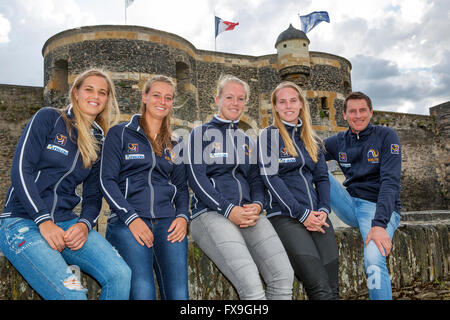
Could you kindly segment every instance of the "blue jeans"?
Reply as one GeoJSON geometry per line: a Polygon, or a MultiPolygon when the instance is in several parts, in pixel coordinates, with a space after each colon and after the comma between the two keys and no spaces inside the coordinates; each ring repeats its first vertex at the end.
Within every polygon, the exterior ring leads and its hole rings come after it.
{"type": "Polygon", "coordinates": [[[127,226],[116,216],[109,219],[106,233],[106,237],[110,242],[118,251],[130,267],[132,271],[132,275],[130,295],[130,300],[156,300],[156,291],[153,271],[155,271],[158,283],[161,299],[168,300],[189,300],[188,285],[187,246],[187,236],[180,242],[171,243],[167,240],[169,227],[174,219],[173,217],[167,218],[150,219],[140,218],[145,222],[152,232],[154,237],[153,246],[149,248],[140,245],[136,240],[127,226]]]}
{"type": "MultiPolygon", "coordinates": [[[[31,219],[15,218],[0,219],[0,249],[6,257],[21,274],[30,285],[44,300],[85,300],[87,289],[83,288],[79,279],[76,274],[80,269],[89,274],[100,283],[102,288],[100,299],[105,300],[115,300],[128,299],[130,287],[131,270],[103,236],[94,230],[90,231],[85,244],[79,250],[73,251],[66,247],[62,252],[54,251],[42,236],[37,225],[31,219]]],[[[78,219],[55,223],[65,231],[76,223],[78,219]]]]}
{"type": "MultiPolygon", "coordinates": [[[[371,225],[376,209],[376,203],[350,196],[350,195],[333,175],[329,173],[330,185],[330,200],[331,208],[342,221],[350,226],[359,228],[364,243],[372,226],[371,225]]],[[[380,252],[378,248],[372,240],[364,249],[364,268],[366,273],[369,292],[369,298],[372,300],[392,300],[392,291],[390,278],[386,263],[386,258],[380,252]]],[[[387,232],[392,242],[393,235],[400,222],[400,214],[394,211],[386,228],[387,232]]]]}

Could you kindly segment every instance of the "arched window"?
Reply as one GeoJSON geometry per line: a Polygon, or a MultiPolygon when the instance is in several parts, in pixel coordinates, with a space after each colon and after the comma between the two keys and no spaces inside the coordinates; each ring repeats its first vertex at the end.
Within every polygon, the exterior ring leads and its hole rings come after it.
{"type": "Polygon", "coordinates": [[[344,92],[345,96],[346,96],[351,93],[351,89],[350,82],[348,81],[344,81],[344,92]]]}
{"type": "Polygon", "coordinates": [[[68,64],[67,60],[57,60],[54,65],[54,68],[53,79],[55,83],[55,89],[63,94],[67,94],[69,89],[68,78],[68,64]]]}
{"type": "Polygon", "coordinates": [[[189,75],[189,67],[186,63],[182,62],[177,62],[176,65],[176,69],[177,89],[177,94],[181,94],[185,93],[185,85],[189,84],[190,80],[189,75]]]}

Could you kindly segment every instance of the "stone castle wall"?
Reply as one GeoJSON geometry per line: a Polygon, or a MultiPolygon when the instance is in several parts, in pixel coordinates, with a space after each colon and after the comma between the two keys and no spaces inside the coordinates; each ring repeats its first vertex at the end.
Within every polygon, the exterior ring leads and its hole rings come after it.
{"type": "MultiPolygon", "coordinates": [[[[207,121],[215,111],[214,98],[216,82],[221,74],[228,73],[235,75],[249,83],[251,90],[250,100],[242,119],[245,127],[255,129],[266,126],[271,123],[270,110],[270,93],[281,80],[278,70],[277,54],[258,57],[199,50],[186,40],[176,35],[153,29],[133,26],[95,26],[68,30],[55,35],[46,42],[43,47],[44,65],[44,95],[46,105],[58,105],[66,103],[67,90],[77,75],[86,69],[92,67],[100,67],[109,71],[115,83],[119,104],[124,113],[135,113],[139,108],[141,90],[145,82],[151,75],[161,73],[171,77],[177,84],[177,97],[174,115],[180,125],[191,129],[194,120],[207,121]]],[[[298,81],[307,93],[316,125],[325,125],[335,127],[343,123],[341,118],[338,122],[330,122],[328,118],[330,106],[339,109],[350,86],[351,63],[342,57],[320,52],[310,52],[310,76],[298,81]]]]}
{"type": "MultiPolygon", "coordinates": [[[[450,164],[449,151],[450,147],[449,126],[450,103],[447,103],[431,108],[432,116],[375,111],[372,121],[375,124],[389,126],[397,131],[403,148],[402,159],[402,185],[401,198],[403,211],[449,209],[449,196],[448,192],[450,164]]],[[[0,85],[0,206],[3,207],[7,190],[10,184],[9,175],[12,159],[17,142],[24,127],[31,117],[40,107],[44,106],[42,92],[43,88],[5,85],[0,85]]],[[[329,123],[335,120],[335,114],[341,114],[340,110],[334,107],[329,107],[329,117],[324,120],[318,115],[315,127],[322,138],[335,134],[338,130],[333,130],[329,123]]],[[[211,97],[211,104],[201,111],[204,118],[210,117],[214,113],[213,101],[211,97]]],[[[131,114],[124,114],[123,118],[128,119],[131,114]]],[[[271,112],[269,108],[266,113],[270,118],[271,112]]],[[[339,126],[339,130],[346,130],[344,126],[339,126]]],[[[139,103],[137,96],[134,103],[139,103]]],[[[188,126],[179,122],[182,127],[188,126]]]]}
{"type": "MultiPolygon", "coordinates": [[[[97,26],[67,30],[52,37],[43,45],[44,67],[44,88],[0,85],[0,140],[2,149],[0,175],[0,204],[4,203],[4,195],[9,184],[9,172],[15,145],[28,119],[42,106],[62,107],[67,104],[67,93],[72,82],[78,74],[90,67],[101,67],[109,72],[115,84],[119,104],[125,120],[139,110],[141,90],[146,80],[153,74],[161,73],[172,77],[177,85],[177,96],[174,113],[174,128],[181,127],[190,130],[196,123],[209,120],[216,111],[214,100],[216,82],[221,74],[228,73],[238,76],[249,83],[251,91],[249,102],[242,117],[241,125],[244,130],[252,128],[256,132],[272,123],[270,92],[282,80],[276,54],[257,57],[198,50],[191,43],[176,35],[149,28],[129,26],[97,26]]],[[[448,209],[449,149],[449,102],[432,108],[432,116],[427,116],[375,111],[373,119],[374,124],[387,125],[397,130],[403,147],[402,176],[402,198],[403,210],[448,209]]],[[[292,80],[300,84],[304,90],[310,107],[314,127],[322,138],[347,129],[342,114],[344,97],[351,89],[350,71],[352,66],[347,59],[332,54],[311,51],[308,69],[309,76],[302,76],[292,80]]]]}

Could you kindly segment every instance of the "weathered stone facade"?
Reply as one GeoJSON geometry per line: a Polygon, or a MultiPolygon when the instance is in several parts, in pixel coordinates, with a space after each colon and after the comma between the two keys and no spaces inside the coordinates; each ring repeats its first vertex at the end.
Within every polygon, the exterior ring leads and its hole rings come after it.
{"type": "MultiPolygon", "coordinates": [[[[67,90],[77,75],[86,69],[92,67],[99,67],[109,71],[116,85],[119,104],[123,113],[130,114],[137,112],[140,104],[140,94],[144,83],[151,75],[160,73],[171,77],[177,84],[177,97],[174,115],[178,123],[192,129],[194,121],[207,121],[215,111],[214,95],[217,80],[222,73],[230,73],[241,78],[249,83],[251,90],[250,99],[242,120],[243,129],[252,128],[256,130],[271,123],[270,107],[270,93],[277,84],[286,77],[280,68],[286,69],[286,65],[281,65],[276,54],[258,57],[199,50],[186,40],[176,35],[149,28],[130,26],[95,26],[67,30],[52,37],[45,43],[42,51],[44,58],[44,96],[46,105],[60,105],[66,103],[67,90]]],[[[350,87],[351,63],[344,58],[327,53],[311,52],[306,49],[308,56],[308,69],[307,76],[290,71],[289,79],[298,83],[305,90],[313,112],[315,124],[331,126],[335,131],[342,121],[335,122],[329,118],[329,114],[336,104],[340,106],[350,87]]],[[[298,63],[299,59],[290,57],[290,63],[298,63]]]]}
{"type": "MultiPolygon", "coordinates": [[[[314,127],[322,138],[347,129],[342,114],[344,97],[351,89],[351,63],[344,58],[327,53],[308,51],[306,46],[310,41],[282,37],[287,30],[280,35],[276,54],[257,57],[199,50],[186,40],[176,35],[153,29],[129,26],[96,26],[67,30],[52,37],[43,45],[44,67],[44,88],[0,85],[0,139],[2,151],[1,158],[0,204],[4,204],[4,196],[9,185],[9,172],[15,145],[25,124],[35,111],[44,105],[63,106],[67,104],[67,92],[75,77],[89,67],[102,67],[110,73],[114,81],[124,121],[139,110],[141,87],[152,74],[162,73],[173,78],[177,85],[177,95],[174,122],[174,127],[190,130],[196,123],[209,120],[216,111],[214,100],[216,82],[221,73],[231,73],[247,81],[251,89],[250,99],[240,124],[244,130],[252,128],[256,132],[272,123],[270,96],[271,91],[283,79],[290,79],[300,84],[305,91],[310,107],[314,127]],[[296,58],[295,53],[297,49],[302,52],[296,58]]],[[[449,208],[448,183],[449,179],[449,114],[450,102],[431,108],[432,116],[428,116],[374,111],[373,124],[387,125],[397,130],[403,147],[402,189],[401,198],[404,211],[449,208]]]]}

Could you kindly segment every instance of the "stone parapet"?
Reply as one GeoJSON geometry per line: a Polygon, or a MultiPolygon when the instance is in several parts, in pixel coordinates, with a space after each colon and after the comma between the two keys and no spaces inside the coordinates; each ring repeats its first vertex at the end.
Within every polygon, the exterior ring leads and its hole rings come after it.
{"type": "MultiPolygon", "coordinates": [[[[421,286],[427,286],[438,283],[449,283],[450,248],[449,234],[450,230],[450,211],[429,211],[427,212],[411,212],[403,214],[403,220],[394,236],[392,252],[388,257],[388,268],[391,275],[393,291],[398,292],[405,288],[421,286]]],[[[339,253],[340,298],[345,300],[352,299],[368,299],[366,280],[363,267],[363,243],[359,231],[354,228],[336,228],[336,235],[339,253]]],[[[237,293],[230,283],[203,252],[190,239],[188,256],[189,266],[189,283],[190,299],[195,300],[233,300],[238,299],[237,293]]],[[[4,257],[0,257],[0,299],[41,299],[38,295],[34,292],[4,257]]],[[[89,276],[82,274],[82,283],[88,290],[88,299],[97,299],[101,287],[89,276]]],[[[296,278],[294,285],[293,299],[300,300],[308,298],[302,285],[296,278]]]]}

